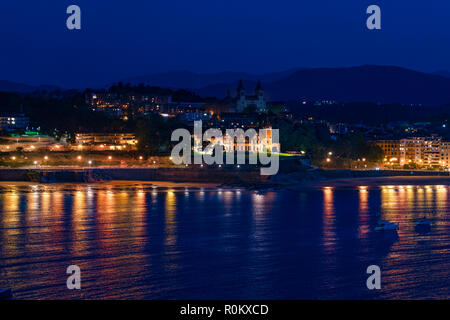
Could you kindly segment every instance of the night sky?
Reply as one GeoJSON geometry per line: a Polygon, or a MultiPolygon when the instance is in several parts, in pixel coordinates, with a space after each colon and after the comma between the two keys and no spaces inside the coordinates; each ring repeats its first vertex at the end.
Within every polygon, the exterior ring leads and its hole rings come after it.
{"type": "Polygon", "coordinates": [[[239,71],[262,73],[300,67],[326,67],[377,64],[397,65],[423,71],[450,70],[450,0],[391,0],[387,1],[345,0],[288,0],[267,1],[263,0],[133,0],[121,1],[91,0],[43,0],[39,1],[1,0],[0,5],[0,79],[32,84],[51,84],[66,87],[80,87],[102,85],[128,77],[173,70],[188,70],[198,72],[239,71]],[[80,5],[82,13],[82,30],[72,32],[66,28],[66,7],[72,4],[80,5]],[[382,30],[366,30],[366,8],[372,4],[380,5],[382,12],[382,30]]]}

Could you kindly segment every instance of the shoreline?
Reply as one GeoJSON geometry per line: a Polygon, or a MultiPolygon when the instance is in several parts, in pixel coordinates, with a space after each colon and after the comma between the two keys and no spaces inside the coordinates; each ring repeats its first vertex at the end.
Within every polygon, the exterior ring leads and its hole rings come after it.
{"type": "MultiPolygon", "coordinates": [[[[150,181],[128,180],[111,180],[109,181],[86,182],[84,183],[76,183],[76,185],[98,185],[113,184],[119,186],[140,185],[144,187],[150,187],[155,186],[159,188],[166,189],[181,189],[190,188],[194,189],[207,188],[218,188],[222,185],[218,183],[210,183],[182,182],[160,181],[150,181]]],[[[47,183],[43,183],[28,181],[0,181],[0,187],[5,186],[19,186],[40,185],[45,186],[62,185],[73,186],[75,183],[65,182],[47,183]]]]}
{"type": "Polygon", "coordinates": [[[331,179],[308,183],[299,186],[300,190],[303,187],[312,187],[323,188],[327,187],[340,188],[369,187],[390,186],[394,185],[399,186],[428,185],[450,185],[450,176],[416,176],[412,177],[406,176],[390,176],[386,177],[363,177],[353,178],[331,179]]]}
{"type": "Polygon", "coordinates": [[[164,188],[212,188],[235,189],[246,189],[252,191],[260,191],[264,192],[271,191],[299,191],[318,188],[345,188],[368,187],[395,186],[434,185],[450,185],[450,176],[422,175],[424,176],[393,176],[359,177],[327,178],[313,180],[293,181],[286,183],[278,182],[275,184],[270,181],[259,183],[229,183],[206,181],[181,181],[159,180],[135,180],[137,179],[117,180],[113,179],[109,180],[78,182],[80,181],[56,181],[52,182],[0,180],[0,186],[5,185],[28,185],[32,184],[53,185],[66,184],[70,185],[77,184],[106,184],[110,183],[118,185],[133,185],[137,184],[154,186],[164,188]]]}
{"type": "Polygon", "coordinates": [[[97,167],[89,168],[0,168],[0,183],[9,182],[16,182],[45,184],[66,183],[70,184],[87,183],[100,183],[133,184],[138,183],[170,188],[183,188],[196,187],[253,190],[259,192],[265,192],[275,190],[291,190],[295,191],[314,188],[334,187],[345,188],[353,188],[358,186],[421,185],[450,185],[450,177],[448,172],[428,171],[382,170],[362,170],[340,169],[327,170],[305,166],[300,162],[293,160],[283,161],[278,173],[272,176],[261,176],[259,168],[243,166],[237,170],[235,166],[211,167],[202,167],[193,165],[188,168],[182,167],[166,167],[148,168],[144,167],[114,168],[97,167]]]}

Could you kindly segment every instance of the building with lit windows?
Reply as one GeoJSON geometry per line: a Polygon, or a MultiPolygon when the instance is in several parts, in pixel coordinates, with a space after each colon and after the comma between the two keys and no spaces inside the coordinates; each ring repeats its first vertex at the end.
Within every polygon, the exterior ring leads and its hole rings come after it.
{"type": "Polygon", "coordinates": [[[442,141],[441,150],[441,157],[442,165],[448,168],[450,165],[450,141],[442,141]]]}
{"type": "Polygon", "coordinates": [[[226,152],[241,151],[252,153],[269,152],[280,153],[280,144],[273,141],[272,132],[272,128],[265,128],[258,130],[257,134],[250,138],[246,137],[243,139],[239,139],[235,138],[227,139],[227,136],[225,134],[225,140],[223,144],[226,152]]]}
{"type": "MultiPolygon", "coordinates": [[[[273,131],[271,127],[266,128],[257,130],[251,129],[255,134],[252,136],[248,135],[250,131],[243,131],[244,135],[241,139],[236,136],[232,137],[225,134],[223,137],[211,139],[210,143],[218,145],[222,145],[225,152],[235,152],[258,153],[279,153],[281,149],[280,144],[273,140],[273,131]]],[[[196,141],[197,145],[201,145],[201,141],[196,141]]]]}
{"type": "Polygon", "coordinates": [[[116,93],[104,92],[88,93],[85,98],[87,104],[91,107],[93,111],[100,111],[112,118],[119,118],[125,120],[136,118],[136,117],[148,115],[153,113],[166,112],[166,111],[172,103],[172,97],[170,96],[140,94],[120,95],[116,93]]]}
{"type": "Polygon", "coordinates": [[[422,160],[423,160],[425,166],[434,167],[441,166],[442,164],[441,154],[442,142],[442,138],[438,136],[434,135],[433,136],[425,138],[424,141],[422,160]]]}
{"type": "Polygon", "coordinates": [[[26,118],[24,114],[0,114],[0,131],[8,131],[23,130],[27,128],[29,124],[29,119],[27,116],[26,118]]]}
{"type": "Polygon", "coordinates": [[[449,150],[450,142],[442,140],[442,137],[436,135],[432,135],[427,137],[415,137],[398,140],[379,140],[374,142],[383,150],[385,156],[384,159],[385,164],[392,165],[398,165],[402,166],[409,165],[413,165],[426,168],[449,168],[450,162],[449,150]]]}
{"type": "Polygon", "coordinates": [[[237,89],[237,96],[235,100],[236,112],[242,112],[248,108],[253,108],[257,112],[267,112],[267,107],[266,100],[264,96],[264,91],[261,86],[261,84],[259,81],[255,89],[254,95],[247,95],[241,80],[237,89]]]}
{"type": "Polygon", "coordinates": [[[413,138],[400,140],[400,144],[399,147],[400,151],[400,155],[399,160],[402,165],[409,164],[418,164],[422,162],[424,141],[426,139],[422,137],[415,137],[413,138]]]}
{"type": "Polygon", "coordinates": [[[75,133],[75,143],[72,147],[73,150],[85,149],[101,151],[114,150],[132,150],[136,148],[137,142],[135,135],[131,133],[75,133]]]}
{"type": "Polygon", "coordinates": [[[386,161],[390,163],[400,163],[400,141],[396,140],[379,140],[375,142],[383,151],[384,152],[385,160],[386,161]]]}

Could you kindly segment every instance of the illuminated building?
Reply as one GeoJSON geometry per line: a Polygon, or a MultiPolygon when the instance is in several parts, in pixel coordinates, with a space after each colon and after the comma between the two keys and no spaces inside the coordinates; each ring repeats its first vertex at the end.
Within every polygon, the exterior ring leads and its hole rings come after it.
{"type": "Polygon", "coordinates": [[[374,142],[383,150],[385,155],[384,162],[390,165],[398,164],[402,166],[407,165],[415,165],[421,167],[433,168],[440,167],[449,167],[449,148],[450,142],[442,140],[442,137],[436,135],[432,135],[427,137],[415,137],[398,140],[379,140],[374,142]]]}
{"type": "Polygon", "coordinates": [[[235,100],[236,108],[236,112],[242,112],[247,108],[252,107],[258,112],[265,112],[267,109],[266,101],[264,96],[264,92],[259,81],[255,89],[254,95],[248,95],[247,96],[241,80],[237,89],[237,96],[235,100]]]}
{"type": "Polygon", "coordinates": [[[166,96],[143,94],[132,94],[120,95],[116,93],[104,92],[98,92],[94,93],[86,94],[86,103],[91,107],[93,111],[100,111],[112,118],[119,118],[125,120],[132,119],[139,115],[146,115],[163,110],[166,110],[172,103],[172,96],[166,96]]]}
{"type": "Polygon", "coordinates": [[[441,161],[441,156],[442,138],[435,135],[433,135],[433,136],[425,138],[424,142],[423,153],[423,158],[422,156],[425,165],[432,167],[439,166],[442,164],[441,161]]]}
{"type": "Polygon", "coordinates": [[[256,129],[263,125],[255,114],[235,113],[223,113],[218,116],[215,120],[210,123],[210,126],[223,129],[236,128],[241,128],[243,129],[252,128],[256,129]]]}
{"type": "Polygon", "coordinates": [[[400,155],[400,141],[396,140],[379,140],[375,143],[383,150],[385,157],[385,161],[393,163],[399,163],[400,155]]]}
{"type": "Polygon", "coordinates": [[[92,150],[102,151],[117,150],[126,150],[135,149],[137,142],[135,135],[131,133],[75,133],[75,145],[73,145],[71,149],[78,150],[85,148],[92,150]]]}
{"type": "Polygon", "coordinates": [[[442,141],[441,150],[441,157],[442,165],[448,168],[450,165],[450,141],[442,141]]]}
{"type": "Polygon", "coordinates": [[[243,138],[231,137],[226,134],[224,136],[217,139],[212,139],[210,142],[215,144],[222,145],[225,152],[238,152],[236,151],[252,153],[269,152],[279,153],[281,149],[280,144],[273,141],[273,132],[271,127],[257,130],[255,130],[256,134],[252,137],[244,136],[243,138]]]}
{"type": "Polygon", "coordinates": [[[179,120],[184,123],[192,126],[194,121],[207,121],[211,119],[211,115],[210,113],[202,112],[187,112],[183,113],[178,114],[178,120],[179,120]]]}
{"type": "Polygon", "coordinates": [[[8,131],[21,130],[26,129],[29,124],[29,119],[27,116],[26,118],[24,114],[1,114],[0,117],[0,131],[8,131]]]}
{"type": "Polygon", "coordinates": [[[25,134],[21,135],[14,135],[7,137],[2,137],[2,141],[3,141],[0,145],[0,152],[8,152],[15,151],[19,148],[24,151],[28,151],[51,150],[56,143],[55,138],[43,135],[30,135],[25,134]]]}
{"type": "Polygon", "coordinates": [[[422,158],[422,154],[424,142],[425,138],[421,137],[415,137],[413,138],[400,140],[400,160],[402,164],[408,164],[412,163],[414,164],[419,163],[422,158]]]}

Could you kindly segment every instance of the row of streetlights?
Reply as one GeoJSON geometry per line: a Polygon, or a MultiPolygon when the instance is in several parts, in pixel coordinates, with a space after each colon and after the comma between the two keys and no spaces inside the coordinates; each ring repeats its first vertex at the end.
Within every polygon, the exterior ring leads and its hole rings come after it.
{"type": "MultiPolygon", "coordinates": [[[[15,156],[11,156],[10,160],[15,160],[18,158],[15,156]]],[[[77,160],[82,160],[82,156],[80,154],[78,157],[77,155],[77,160]]],[[[44,160],[49,160],[49,157],[48,156],[44,156],[44,160]]],[[[112,156],[108,156],[107,158],[108,160],[112,160],[112,156]]],[[[139,160],[143,160],[143,157],[141,156],[139,156],[139,160]]],[[[156,161],[153,161],[153,163],[156,163],[156,161]]]]}
{"type": "MultiPolygon", "coordinates": [[[[78,155],[76,158],[77,161],[81,161],[83,160],[83,156],[82,155],[78,155]]],[[[43,161],[48,161],[49,159],[49,158],[46,154],[43,158],[43,161]]],[[[16,161],[17,159],[17,157],[15,156],[11,156],[10,160],[16,161]]],[[[110,154],[108,157],[107,155],[107,160],[111,161],[113,158],[110,154]]],[[[39,161],[38,160],[34,160],[33,163],[34,165],[38,165],[39,163],[39,161]]],[[[88,160],[88,164],[91,165],[92,165],[93,161],[92,160],[88,160]]],[[[143,156],[139,156],[138,158],[139,160],[143,160],[144,158],[143,156]]],[[[155,164],[158,162],[154,160],[153,159],[152,163],[155,164]]],[[[239,164],[237,167],[239,168],[239,164]]],[[[172,159],[172,157],[169,158],[172,159]]],[[[204,166],[202,165],[201,165],[202,167],[204,166]]]]}
{"type": "Polygon", "coordinates": [[[327,156],[326,160],[327,163],[331,162],[331,158],[330,157],[334,154],[331,152],[332,151],[328,152],[328,158],[327,156]]]}

